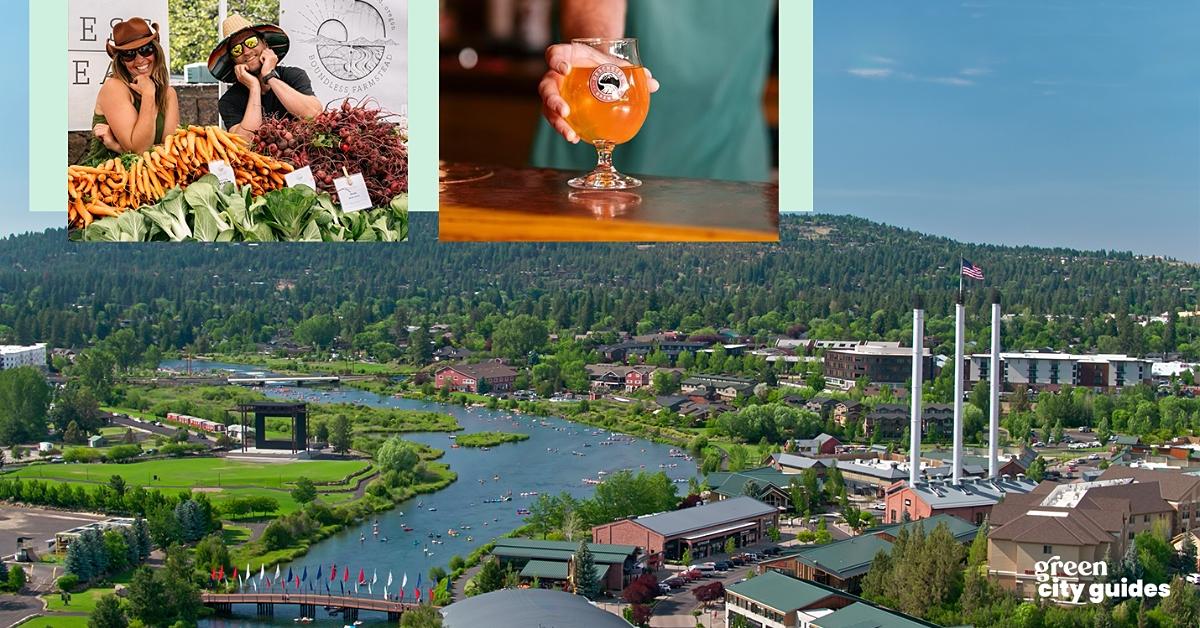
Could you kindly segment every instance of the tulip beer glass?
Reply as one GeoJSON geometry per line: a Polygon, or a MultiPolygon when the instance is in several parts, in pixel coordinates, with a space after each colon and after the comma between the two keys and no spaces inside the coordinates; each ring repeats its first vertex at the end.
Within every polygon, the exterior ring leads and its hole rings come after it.
{"type": "Polygon", "coordinates": [[[581,139],[595,146],[598,153],[598,165],[590,174],[568,181],[570,186],[578,189],[605,190],[634,188],[641,185],[641,181],[621,174],[612,166],[612,154],[615,146],[630,141],[639,131],[648,115],[650,96],[647,75],[640,61],[636,39],[573,39],[571,69],[562,86],[561,93],[569,108],[567,121],[581,139]]]}

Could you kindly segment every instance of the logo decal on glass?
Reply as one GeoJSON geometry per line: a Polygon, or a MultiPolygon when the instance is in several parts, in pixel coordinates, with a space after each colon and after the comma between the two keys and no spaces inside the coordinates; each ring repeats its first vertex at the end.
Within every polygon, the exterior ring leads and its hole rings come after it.
{"type": "Polygon", "coordinates": [[[607,64],[597,67],[592,73],[589,85],[592,96],[601,102],[610,103],[623,99],[629,88],[628,79],[620,67],[612,64],[607,64]]]}

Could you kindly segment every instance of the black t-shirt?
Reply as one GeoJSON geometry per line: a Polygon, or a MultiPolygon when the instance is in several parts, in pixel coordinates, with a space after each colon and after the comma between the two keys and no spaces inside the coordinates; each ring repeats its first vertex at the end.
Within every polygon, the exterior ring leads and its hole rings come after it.
{"type": "MultiPolygon", "coordinates": [[[[219,101],[219,111],[226,128],[231,128],[242,121],[246,112],[250,90],[240,83],[234,83],[219,101]]],[[[312,96],[314,95],[310,80],[306,72],[300,68],[278,66],[276,69],[281,80],[301,94],[312,96]]],[[[263,91],[261,99],[263,117],[290,117],[291,115],[280,101],[274,91],[263,91]]]]}

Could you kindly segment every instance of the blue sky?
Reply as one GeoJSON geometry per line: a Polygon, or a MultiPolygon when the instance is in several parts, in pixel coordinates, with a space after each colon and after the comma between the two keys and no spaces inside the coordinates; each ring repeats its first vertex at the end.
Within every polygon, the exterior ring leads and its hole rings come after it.
{"type": "MultiPolygon", "coordinates": [[[[6,96],[0,99],[0,119],[5,121],[0,127],[0,187],[3,191],[0,202],[0,236],[60,226],[65,222],[61,214],[28,212],[28,91],[28,2],[20,1],[6,3],[9,17],[0,21],[0,41],[8,42],[6,54],[0,56],[0,77],[9,90],[6,96]]],[[[55,137],[46,141],[65,141],[64,137],[55,137]]]]}
{"type": "Polygon", "coordinates": [[[969,241],[1128,250],[1200,261],[1200,79],[1200,4],[1190,0],[902,0],[817,0],[815,7],[815,205],[818,211],[849,214],[969,241]]]}

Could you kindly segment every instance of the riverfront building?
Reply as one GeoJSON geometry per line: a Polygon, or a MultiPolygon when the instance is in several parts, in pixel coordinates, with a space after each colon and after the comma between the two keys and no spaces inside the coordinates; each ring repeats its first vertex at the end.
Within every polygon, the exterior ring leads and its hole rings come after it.
{"type": "MultiPolygon", "coordinates": [[[[538,578],[542,583],[560,584],[569,581],[574,573],[572,561],[579,544],[575,542],[514,538],[500,538],[495,541],[495,546],[491,553],[500,560],[502,568],[511,566],[524,579],[538,578]]],[[[637,546],[592,543],[587,546],[593,555],[596,575],[606,590],[618,592],[642,573],[638,562],[641,552],[637,546]]]]}
{"type": "Polygon", "coordinates": [[[28,346],[8,345],[0,345],[0,370],[24,367],[47,368],[47,346],[44,342],[28,346]]]}
{"type": "Polygon", "coordinates": [[[507,392],[512,390],[518,371],[502,363],[495,361],[472,364],[458,364],[441,367],[435,371],[434,380],[435,386],[440,389],[448,387],[453,391],[474,393],[493,392],[507,392]]]}
{"type": "Polygon", "coordinates": [[[695,559],[723,552],[726,541],[732,538],[739,547],[759,542],[767,537],[770,529],[778,526],[779,509],[750,497],[742,496],[675,511],[633,517],[595,526],[592,530],[593,542],[629,545],[635,545],[656,565],[665,560],[679,560],[688,548],[695,559]]]}

